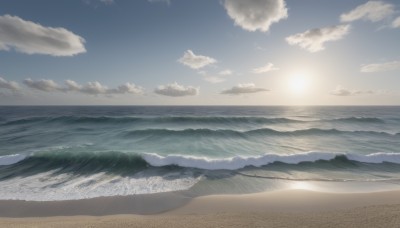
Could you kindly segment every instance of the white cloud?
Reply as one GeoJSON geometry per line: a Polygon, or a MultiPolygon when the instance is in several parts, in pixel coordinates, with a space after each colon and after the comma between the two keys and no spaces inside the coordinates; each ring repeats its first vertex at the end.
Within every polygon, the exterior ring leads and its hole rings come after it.
{"type": "Polygon", "coordinates": [[[127,82],[127,83],[124,84],[117,87],[116,89],[112,89],[111,92],[111,93],[120,94],[143,94],[144,90],[143,88],[132,83],[127,82]]]}
{"type": "Polygon", "coordinates": [[[96,81],[92,82],[89,82],[81,87],[78,91],[82,93],[94,95],[105,94],[109,94],[109,91],[107,87],[102,85],[102,84],[96,81]]]}
{"type": "Polygon", "coordinates": [[[226,69],[226,70],[221,71],[217,74],[225,76],[230,75],[234,74],[233,73],[230,69],[226,69]]]}
{"type": "Polygon", "coordinates": [[[263,32],[268,31],[271,25],[279,21],[288,17],[288,15],[285,0],[226,0],[224,2],[224,6],[230,18],[234,20],[235,24],[246,30],[250,31],[254,31],[259,30],[263,32]]]}
{"type": "Polygon", "coordinates": [[[394,9],[394,5],[380,1],[368,1],[368,2],[357,7],[353,10],[347,13],[341,14],[340,18],[342,22],[349,22],[362,19],[364,20],[368,20],[372,22],[376,22],[384,19],[390,16],[395,12],[394,9]]]}
{"type": "Polygon", "coordinates": [[[18,91],[20,88],[18,83],[14,81],[8,81],[1,77],[0,78],[0,89],[6,89],[16,92],[14,91],[18,91]]]}
{"type": "Polygon", "coordinates": [[[221,94],[225,94],[236,95],[252,93],[262,92],[269,91],[269,90],[264,88],[260,88],[256,87],[254,83],[248,83],[244,84],[239,84],[236,86],[234,86],[230,89],[225,90],[221,92],[221,94]]]}
{"type": "Polygon", "coordinates": [[[380,72],[389,71],[400,69],[400,61],[392,61],[390,62],[380,63],[370,64],[366,64],[362,65],[360,71],[364,73],[380,72]]]}
{"type": "Polygon", "coordinates": [[[313,29],[287,37],[286,40],[290,45],[298,45],[302,48],[307,50],[311,52],[317,52],[325,49],[324,43],[330,41],[334,41],[342,39],[348,33],[350,29],[350,25],[336,25],[338,26],[333,26],[321,28],[317,28],[313,29]]]}
{"type": "Polygon", "coordinates": [[[46,92],[77,92],[85,94],[94,95],[98,95],[105,94],[103,95],[124,94],[142,94],[144,90],[143,88],[132,83],[126,83],[117,87],[118,88],[110,89],[108,87],[103,85],[99,82],[95,81],[93,82],[89,82],[85,85],[81,85],[76,82],[72,80],[65,80],[65,87],[61,86],[52,80],[41,79],[36,81],[28,78],[24,80],[24,83],[27,87],[46,92]]]}
{"type": "Polygon", "coordinates": [[[0,17],[0,50],[9,50],[13,48],[17,51],[28,54],[45,54],[55,56],[72,56],[77,54],[86,52],[84,45],[85,40],[83,38],[64,28],[45,27],[39,24],[30,21],[26,21],[16,16],[5,15],[0,17]]]}
{"type": "Polygon", "coordinates": [[[400,16],[396,18],[392,23],[392,27],[395,28],[400,28],[400,16]]]}
{"type": "Polygon", "coordinates": [[[154,91],[156,93],[161,95],[174,97],[191,96],[198,95],[199,91],[199,89],[192,86],[187,86],[179,85],[179,84],[175,82],[175,83],[165,85],[161,85],[157,87],[154,91]]]}
{"type": "Polygon", "coordinates": [[[51,92],[58,91],[62,89],[57,83],[52,80],[42,79],[36,81],[29,78],[23,81],[24,84],[30,88],[38,90],[47,92],[51,92]]]}
{"type": "Polygon", "coordinates": [[[213,58],[206,56],[199,55],[195,55],[192,50],[188,50],[184,52],[184,55],[177,61],[193,69],[199,69],[211,64],[218,62],[213,58]]]}
{"type": "Polygon", "coordinates": [[[273,63],[267,63],[267,64],[261,67],[255,68],[252,70],[252,73],[258,74],[267,73],[267,72],[279,70],[279,68],[275,67],[273,63]]]}
{"type": "Polygon", "coordinates": [[[65,83],[66,87],[65,90],[68,91],[80,91],[82,88],[83,87],[76,82],[71,80],[66,80],[65,83]]]}
{"type": "Polygon", "coordinates": [[[340,96],[347,96],[364,95],[368,95],[375,94],[375,92],[371,90],[365,90],[367,91],[359,90],[352,90],[345,88],[340,85],[338,85],[334,90],[330,92],[331,95],[340,96]]]}
{"type": "Polygon", "coordinates": [[[94,82],[88,82],[88,83],[84,85],[80,85],[77,83],[73,81],[69,80],[66,81],[67,88],[71,91],[77,91],[82,93],[94,95],[105,94],[113,95],[114,94],[143,94],[144,90],[143,88],[132,83],[128,82],[122,85],[120,85],[116,88],[110,89],[107,87],[96,81],[94,82]]]}

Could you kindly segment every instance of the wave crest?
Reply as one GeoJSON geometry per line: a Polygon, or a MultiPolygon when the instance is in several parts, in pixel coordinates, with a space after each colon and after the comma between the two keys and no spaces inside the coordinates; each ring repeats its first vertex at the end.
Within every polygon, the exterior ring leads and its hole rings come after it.
{"type": "Polygon", "coordinates": [[[368,131],[346,131],[335,129],[325,129],[315,128],[303,129],[291,131],[279,131],[269,128],[263,128],[246,131],[228,130],[224,129],[214,130],[205,128],[201,129],[194,129],[190,128],[182,130],[158,129],[132,130],[123,133],[124,137],[138,137],[157,136],[161,137],[166,136],[195,137],[201,136],[216,137],[237,137],[260,136],[291,136],[314,135],[335,135],[346,134],[384,136],[396,136],[399,134],[391,134],[386,132],[368,131]]]}
{"type": "Polygon", "coordinates": [[[341,156],[352,161],[368,163],[382,163],[387,162],[400,164],[400,153],[375,153],[366,155],[322,152],[308,152],[305,153],[281,155],[277,154],[266,154],[252,157],[238,156],[220,159],[212,159],[204,157],[198,157],[178,155],[161,156],[157,154],[150,153],[142,155],[143,159],[151,165],[154,166],[160,166],[175,165],[183,167],[195,168],[209,170],[218,170],[222,169],[229,170],[237,170],[248,166],[261,167],[272,163],[279,162],[287,164],[298,164],[304,162],[314,162],[322,160],[327,161],[333,160],[341,156]]]}
{"type": "Polygon", "coordinates": [[[118,123],[122,124],[127,123],[156,123],[187,124],[282,124],[297,123],[320,122],[336,122],[365,124],[368,123],[384,123],[385,121],[379,118],[363,117],[346,117],[333,119],[303,120],[285,117],[272,117],[232,116],[166,116],[158,117],[122,116],[58,116],[56,117],[30,117],[7,121],[1,124],[6,126],[11,125],[16,125],[36,123],[58,123],[79,124],[84,123],[91,124],[97,124],[101,123],[105,124],[118,123]]]}
{"type": "Polygon", "coordinates": [[[9,155],[0,157],[0,165],[10,165],[18,163],[22,165],[26,164],[30,167],[37,167],[44,166],[48,168],[59,168],[74,169],[74,171],[96,172],[103,171],[126,171],[133,172],[142,170],[148,167],[154,167],[175,166],[187,168],[192,168],[208,170],[236,170],[250,166],[259,167],[278,162],[286,164],[297,164],[305,162],[332,161],[343,156],[346,160],[365,163],[393,163],[400,164],[400,153],[376,153],[364,155],[349,153],[314,152],[291,154],[267,154],[256,156],[236,156],[228,158],[213,158],[179,155],[180,154],[163,156],[155,153],[147,153],[139,155],[120,152],[87,152],[78,154],[74,153],[63,153],[55,155],[50,153],[41,153],[29,156],[21,155],[9,155]]]}
{"type": "Polygon", "coordinates": [[[27,157],[26,155],[18,154],[14,154],[10,155],[0,156],[0,166],[9,165],[17,163],[23,160],[27,157]]]}

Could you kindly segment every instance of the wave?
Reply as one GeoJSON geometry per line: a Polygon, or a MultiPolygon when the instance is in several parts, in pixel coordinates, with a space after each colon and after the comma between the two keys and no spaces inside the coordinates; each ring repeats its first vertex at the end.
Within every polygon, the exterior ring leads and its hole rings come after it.
{"type": "Polygon", "coordinates": [[[23,160],[27,157],[26,155],[18,154],[12,154],[14,155],[10,155],[0,156],[0,166],[9,165],[17,163],[23,160]]]}
{"type": "Polygon", "coordinates": [[[119,117],[101,116],[97,117],[81,116],[63,116],[59,117],[33,117],[20,119],[16,120],[12,120],[2,124],[3,125],[13,125],[26,124],[38,122],[42,122],[55,123],[55,122],[75,124],[84,123],[133,123],[137,122],[150,123],[166,123],[189,124],[224,124],[239,123],[248,124],[252,123],[257,124],[280,123],[297,123],[303,121],[287,118],[276,118],[254,117],[207,117],[209,116],[201,117],[180,116],[172,117],[119,117]]]}
{"type": "Polygon", "coordinates": [[[133,122],[141,119],[142,118],[130,117],[110,117],[102,116],[98,117],[80,116],[62,116],[58,117],[32,117],[19,119],[15,120],[11,120],[1,124],[6,126],[13,125],[18,125],[36,123],[66,123],[71,124],[92,123],[118,123],[118,122],[122,123],[133,122]]]}
{"type": "MultiPolygon", "coordinates": [[[[350,122],[359,123],[382,123],[386,122],[382,119],[373,117],[346,117],[346,118],[328,119],[324,121],[330,122],[341,122],[352,123],[350,122]]],[[[321,120],[323,121],[325,120],[321,120]]]]}
{"type": "Polygon", "coordinates": [[[1,126],[21,125],[26,124],[34,123],[49,120],[49,118],[47,117],[32,117],[28,118],[24,118],[15,120],[10,120],[6,122],[1,124],[1,126]]]}
{"type": "Polygon", "coordinates": [[[248,166],[259,167],[268,165],[273,163],[296,164],[307,162],[329,161],[333,163],[336,159],[366,163],[391,163],[400,164],[400,153],[374,153],[365,155],[350,153],[312,152],[289,154],[267,154],[256,156],[236,156],[228,158],[212,158],[182,155],[170,155],[164,156],[153,153],[136,154],[112,151],[110,152],[87,152],[75,153],[71,152],[57,153],[45,152],[47,153],[39,153],[28,156],[18,154],[3,156],[0,157],[0,165],[7,166],[17,165],[33,168],[38,168],[42,167],[72,170],[76,172],[79,171],[97,172],[106,170],[119,171],[136,171],[152,167],[163,167],[172,166],[184,168],[193,168],[207,170],[237,170],[248,166]]]}
{"type": "Polygon", "coordinates": [[[305,162],[315,162],[323,160],[326,161],[332,161],[340,157],[343,157],[348,160],[351,161],[367,163],[382,163],[386,162],[400,164],[400,154],[396,153],[377,153],[365,155],[339,153],[317,152],[307,152],[309,153],[290,154],[286,155],[272,154],[266,154],[258,156],[249,157],[241,156],[237,156],[229,158],[219,159],[212,159],[204,157],[198,157],[178,155],[161,156],[157,154],[150,154],[152,153],[141,155],[151,166],[159,166],[176,165],[181,167],[194,168],[209,170],[238,170],[250,166],[259,167],[278,162],[288,164],[297,164],[305,162]]]}
{"type": "Polygon", "coordinates": [[[242,137],[244,138],[252,136],[298,136],[321,135],[337,135],[344,134],[361,135],[384,136],[397,136],[400,134],[391,134],[386,132],[368,131],[346,131],[335,129],[327,129],[313,128],[290,131],[278,131],[273,129],[267,128],[256,129],[247,131],[225,130],[199,129],[169,130],[171,129],[155,129],[135,130],[123,132],[122,135],[125,137],[154,137],[156,136],[161,137],[168,136],[191,137],[199,137],[203,136],[208,137],[242,137]]]}
{"type": "MultiPolygon", "coordinates": [[[[38,152],[28,156],[17,154],[4,156],[0,157],[0,165],[5,166],[8,168],[17,168],[17,172],[22,171],[27,171],[37,173],[44,172],[55,169],[58,169],[60,173],[67,172],[78,174],[86,174],[104,172],[109,172],[123,174],[135,173],[137,172],[146,169],[149,165],[142,157],[136,154],[130,154],[116,151],[102,152],[61,152],[48,151],[44,152],[38,152]]],[[[2,175],[0,174],[0,180],[2,175]]]]}
{"type": "MultiPolygon", "coordinates": [[[[94,153],[90,152],[78,153],[67,153],[41,152],[29,156],[21,160],[14,159],[13,163],[9,160],[5,164],[6,158],[5,156],[0,157],[0,163],[4,164],[0,169],[0,200],[56,201],[61,200],[73,200],[100,197],[128,195],[151,194],[163,192],[169,192],[185,190],[190,188],[202,178],[193,172],[182,168],[160,168],[146,169],[149,165],[144,159],[137,155],[118,152],[110,152],[94,153]]],[[[12,156],[19,157],[24,155],[13,155],[12,156]]]]}
{"type": "Polygon", "coordinates": [[[90,124],[114,124],[118,123],[122,124],[133,123],[148,123],[163,124],[167,123],[176,124],[285,124],[296,123],[319,122],[326,122],[361,123],[384,123],[385,121],[379,118],[357,117],[351,117],[331,119],[309,120],[303,120],[288,118],[260,117],[234,116],[173,116],[151,117],[123,117],[101,116],[96,117],[84,116],[60,116],[58,117],[31,117],[14,120],[10,120],[1,124],[5,126],[12,125],[18,125],[36,123],[56,123],[79,124],[85,123],[90,124]]]}

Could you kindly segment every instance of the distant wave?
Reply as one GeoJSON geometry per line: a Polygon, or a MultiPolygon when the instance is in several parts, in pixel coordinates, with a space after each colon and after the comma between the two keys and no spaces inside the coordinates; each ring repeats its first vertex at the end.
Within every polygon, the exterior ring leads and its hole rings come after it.
{"type": "Polygon", "coordinates": [[[384,132],[370,131],[344,131],[336,129],[325,129],[313,128],[290,131],[278,131],[273,129],[267,128],[258,129],[247,131],[225,130],[199,129],[170,130],[168,129],[156,129],[134,130],[122,133],[126,137],[147,137],[151,136],[156,137],[172,136],[191,137],[197,137],[201,136],[210,137],[239,137],[262,136],[293,136],[316,135],[330,135],[351,134],[355,135],[392,136],[396,136],[399,134],[392,134],[384,132]]]}
{"type": "Polygon", "coordinates": [[[118,117],[102,116],[96,117],[74,116],[63,116],[59,117],[34,117],[26,118],[15,120],[11,120],[7,122],[3,123],[3,125],[12,125],[25,124],[39,122],[44,122],[53,123],[57,122],[62,123],[107,123],[133,123],[137,122],[152,123],[160,123],[203,124],[218,124],[241,123],[256,123],[260,124],[275,123],[293,123],[302,122],[301,120],[297,120],[288,118],[276,118],[254,117],[195,117],[186,116],[166,117],[118,117]]]}
{"type": "Polygon", "coordinates": [[[320,121],[335,122],[344,122],[351,123],[349,122],[360,123],[383,123],[385,122],[383,119],[371,117],[350,117],[346,118],[342,118],[332,119],[322,120],[320,121]]]}
{"type": "Polygon", "coordinates": [[[355,117],[351,117],[332,119],[308,120],[303,120],[288,118],[260,117],[234,116],[186,116],[140,117],[123,117],[101,116],[97,117],[81,116],[61,116],[57,117],[34,117],[10,120],[0,124],[5,126],[10,125],[15,125],[39,123],[60,123],[77,124],[86,123],[99,124],[118,123],[122,124],[127,123],[160,123],[183,124],[274,124],[318,122],[331,122],[356,123],[360,124],[365,123],[384,123],[385,121],[379,118],[355,117]]]}
{"type": "Polygon", "coordinates": [[[176,166],[195,168],[210,170],[217,170],[221,169],[230,170],[235,170],[250,166],[261,167],[272,163],[279,162],[287,164],[298,164],[302,162],[315,162],[320,160],[331,161],[341,156],[346,158],[351,161],[370,163],[380,163],[387,162],[400,164],[400,154],[394,153],[377,153],[364,155],[336,153],[320,152],[307,152],[309,153],[304,153],[285,155],[271,154],[267,154],[259,156],[247,157],[241,156],[237,156],[229,158],[219,159],[212,159],[203,157],[199,157],[176,155],[161,156],[156,154],[145,154],[141,156],[151,165],[155,166],[178,165],[176,166]]]}
{"type": "Polygon", "coordinates": [[[78,172],[96,172],[110,170],[118,172],[121,171],[136,171],[147,168],[151,166],[155,167],[174,166],[188,168],[194,168],[208,170],[235,170],[250,166],[259,167],[278,162],[286,164],[298,164],[304,162],[330,161],[332,162],[341,157],[349,161],[368,163],[382,163],[386,162],[400,164],[400,153],[376,153],[364,155],[347,153],[313,152],[290,154],[267,154],[256,156],[236,156],[228,158],[212,158],[181,155],[172,155],[164,156],[153,153],[140,154],[142,155],[119,152],[89,152],[75,153],[66,152],[62,153],[40,153],[29,156],[19,155],[9,155],[0,157],[0,165],[7,166],[16,165],[30,167],[30,169],[43,167],[52,168],[63,168],[78,172]]]}
{"type": "Polygon", "coordinates": [[[28,124],[37,122],[41,122],[50,119],[47,117],[31,117],[29,118],[25,118],[13,120],[10,120],[6,122],[1,124],[2,126],[17,125],[28,124]]]}

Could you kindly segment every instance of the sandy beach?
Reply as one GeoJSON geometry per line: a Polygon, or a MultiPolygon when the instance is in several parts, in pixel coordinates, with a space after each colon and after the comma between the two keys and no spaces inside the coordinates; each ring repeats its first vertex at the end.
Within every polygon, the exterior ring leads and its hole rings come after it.
{"type": "Polygon", "coordinates": [[[219,195],[203,196],[190,199],[178,194],[162,194],[145,197],[113,197],[73,201],[45,202],[1,201],[0,206],[0,227],[400,227],[400,191],[365,193],[326,193],[301,190],[286,190],[284,191],[270,192],[240,195],[219,195]],[[155,208],[162,208],[167,211],[162,212],[155,208]]]}

